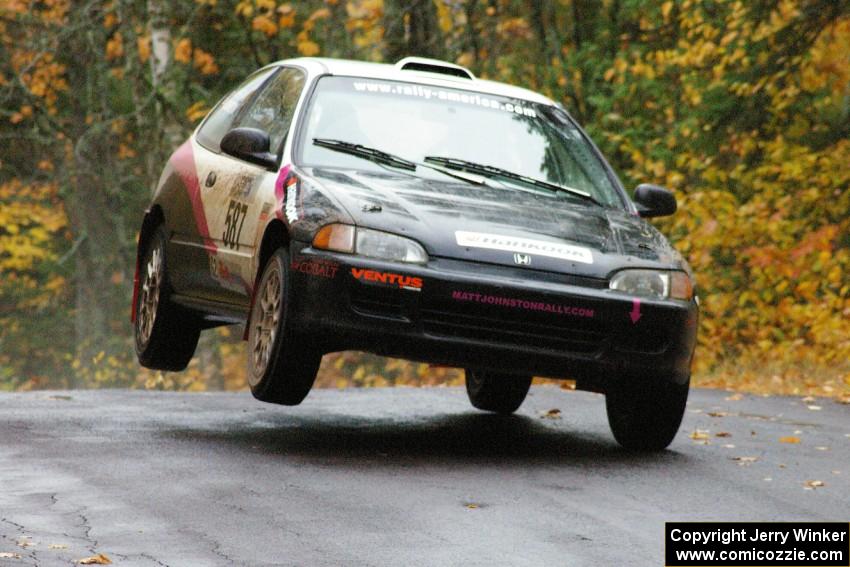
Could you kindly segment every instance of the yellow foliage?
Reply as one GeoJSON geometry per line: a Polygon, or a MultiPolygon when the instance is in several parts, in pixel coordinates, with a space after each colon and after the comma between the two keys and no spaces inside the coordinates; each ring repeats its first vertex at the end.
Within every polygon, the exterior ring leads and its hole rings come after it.
{"type": "Polygon", "coordinates": [[[138,56],[141,62],[145,63],[149,60],[151,52],[151,41],[149,35],[138,36],[137,41],[137,48],[138,56]]]}
{"type": "Polygon", "coordinates": [[[307,57],[316,55],[320,52],[320,48],[318,44],[309,39],[298,40],[297,47],[299,53],[307,57]]]}
{"type": "Polygon", "coordinates": [[[197,122],[205,117],[209,110],[209,109],[206,105],[205,101],[198,101],[190,106],[185,112],[186,117],[192,122],[197,122]]]}
{"type": "Polygon", "coordinates": [[[268,37],[272,37],[276,35],[278,31],[278,26],[268,15],[261,14],[253,18],[252,23],[252,28],[263,33],[268,37]]]}
{"type": "Polygon", "coordinates": [[[192,41],[188,38],[181,38],[176,44],[174,50],[174,60],[181,63],[187,64],[192,61],[192,41]]]}
{"type": "Polygon", "coordinates": [[[219,68],[212,55],[209,53],[199,48],[195,48],[193,54],[193,63],[195,68],[203,75],[208,75],[218,73],[219,68]]]}

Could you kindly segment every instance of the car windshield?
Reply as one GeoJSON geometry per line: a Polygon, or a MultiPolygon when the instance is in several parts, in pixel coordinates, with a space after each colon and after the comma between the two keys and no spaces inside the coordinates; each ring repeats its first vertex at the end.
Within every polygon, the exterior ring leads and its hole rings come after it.
{"type": "MultiPolygon", "coordinates": [[[[329,76],[320,79],[310,104],[307,121],[300,137],[299,162],[303,165],[369,170],[380,169],[387,166],[349,152],[342,152],[323,144],[314,144],[315,139],[341,141],[391,153],[406,160],[422,162],[437,156],[490,167],[547,183],[579,190],[603,205],[622,207],[622,201],[612,178],[588,141],[562,110],[555,107],[504,97],[447,88],[380,80],[329,76]]],[[[517,188],[518,180],[490,173],[508,190],[517,188]]],[[[426,172],[430,176],[440,173],[426,172]]]]}

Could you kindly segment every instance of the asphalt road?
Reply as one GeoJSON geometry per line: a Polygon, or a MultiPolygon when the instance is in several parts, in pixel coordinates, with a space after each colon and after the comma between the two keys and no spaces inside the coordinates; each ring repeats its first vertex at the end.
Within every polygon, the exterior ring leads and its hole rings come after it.
{"type": "Polygon", "coordinates": [[[0,565],[71,565],[73,561],[102,552],[119,566],[402,565],[531,565],[535,566],[662,565],[664,521],[713,520],[850,520],[850,407],[827,400],[806,403],[799,398],[736,396],[716,391],[693,391],[684,426],[668,452],[640,456],[620,450],[609,433],[602,396],[536,386],[517,416],[502,418],[472,410],[463,391],[455,388],[315,391],[297,408],[277,407],[254,401],[249,394],[186,394],[131,391],[89,391],[0,394],[0,565]],[[553,407],[562,410],[558,419],[543,416],[553,407]],[[807,490],[806,481],[820,481],[824,485],[807,490]]]}

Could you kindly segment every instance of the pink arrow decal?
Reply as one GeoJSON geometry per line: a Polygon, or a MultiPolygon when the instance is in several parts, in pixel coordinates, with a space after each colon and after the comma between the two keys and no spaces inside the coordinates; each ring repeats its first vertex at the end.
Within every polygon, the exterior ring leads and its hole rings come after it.
{"type": "Polygon", "coordinates": [[[641,317],[640,308],[641,303],[640,299],[633,299],[633,308],[629,315],[631,319],[633,324],[636,324],[641,317]]]}

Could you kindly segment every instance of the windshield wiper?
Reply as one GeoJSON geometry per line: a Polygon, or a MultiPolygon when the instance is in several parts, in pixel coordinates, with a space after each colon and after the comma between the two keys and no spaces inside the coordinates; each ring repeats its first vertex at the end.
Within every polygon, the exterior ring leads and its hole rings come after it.
{"type": "Polygon", "coordinates": [[[489,177],[500,177],[555,191],[565,192],[579,197],[600,206],[603,205],[587,192],[570,187],[556,184],[526,176],[497,167],[459,159],[436,156],[428,156],[424,158],[425,163],[435,164],[446,168],[473,173],[489,177]]]}
{"type": "Polygon", "coordinates": [[[312,144],[336,151],[364,158],[377,163],[387,165],[411,171],[416,171],[416,164],[413,162],[378,149],[349,142],[334,139],[314,138],[312,144]]]}
{"type": "Polygon", "coordinates": [[[430,164],[411,161],[378,149],[362,145],[335,139],[314,138],[313,143],[318,146],[366,159],[382,165],[390,166],[414,172],[419,166],[436,171],[448,176],[478,185],[487,185],[485,178],[481,176],[430,164]]]}

